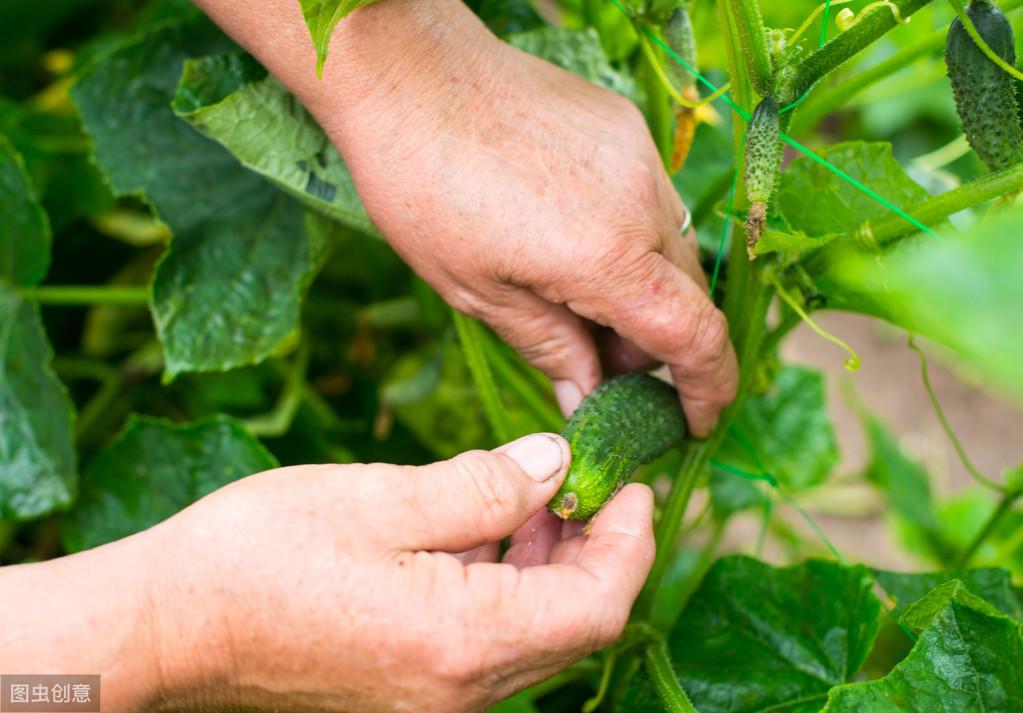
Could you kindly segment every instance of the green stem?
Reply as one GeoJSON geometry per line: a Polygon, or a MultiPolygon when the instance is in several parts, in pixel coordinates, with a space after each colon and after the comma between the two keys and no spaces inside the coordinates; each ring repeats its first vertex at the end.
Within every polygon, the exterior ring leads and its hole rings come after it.
{"type": "MultiPolygon", "coordinates": [[[[793,122],[791,133],[798,134],[809,130],[825,117],[874,84],[899,71],[905,69],[922,57],[938,52],[944,46],[947,36],[947,28],[942,28],[914,41],[885,60],[867,69],[862,69],[845,81],[820,92],[800,107],[793,122]]],[[[1007,14],[1023,6],[1023,0],[1006,0],[1001,6],[1001,10],[1007,14]]]]}
{"type": "Polygon", "coordinates": [[[484,410],[495,437],[499,443],[506,443],[511,440],[511,430],[505,409],[502,403],[489,365],[484,347],[484,337],[480,323],[456,310],[452,310],[454,323],[469,370],[481,398],[484,410]]]}
{"type": "Polygon", "coordinates": [[[56,357],[53,361],[53,367],[64,380],[84,379],[96,381],[99,386],[95,393],[78,412],[75,424],[76,440],[81,443],[100,417],[108,414],[111,405],[119,394],[124,382],[120,371],[105,363],[82,358],[56,357]]]}
{"type": "Polygon", "coordinates": [[[919,356],[921,378],[933,409],[947,437],[952,444],[962,465],[977,482],[987,487],[1000,492],[1004,491],[1004,487],[995,482],[986,476],[977,468],[968,455],[960,440],[949,422],[933,388],[929,377],[928,360],[922,349],[915,342],[914,335],[910,334],[907,345],[919,356]]]}
{"type": "Polygon", "coordinates": [[[692,442],[689,446],[660,516],[655,533],[657,546],[655,560],[645,586],[636,604],[636,610],[641,618],[648,619],[652,612],[657,590],[660,586],[669,565],[674,555],[685,512],[696,484],[704,470],[711,455],[720,443],[724,434],[720,426],[708,440],[700,442],[692,442]]]}
{"type": "MultiPolygon", "coordinates": [[[[948,192],[929,198],[908,211],[916,219],[928,226],[936,225],[958,212],[977,205],[1023,189],[1023,162],[1005,169],[985,175],[948,192]]],[[[898,215],[879,220],[867,222],[858,232],[867,240],[882,245],[918,231],[898,215]]]]}
{"type": "Polygon", "coordinates": [[[772,354],[780,345],[783,340],[791,331],[802,323],[802,319],[798,313],[784,305],[781,318],[779,323],[766,334],[762,346],[762,353],[768,355],[772,354]]]}
{"type": "Polygon", "coordinates": [[[557,407],[546,398],[544,394],[532,380],[518,370],[504,351],[496,347],[488,350],[491,365],[498,379],[506,383],[509,388],[522,402],[542,429],[554,432],[560,431],[564,424],[564,419],[557,407]]]}
{"type": "Polygon", "coordinates": [[[644,652],[644,661],[646,669],[661,702],[668,713],[698,713],[682,688],[673,669],[666,645],[663,640],[658,642],[647,645],[644,652]]]}
{"type": "Polygon", "coordinates": [[[861,70],[847,80],[820,92],[808,100],[799,108],[793,121],[791,133],[798,134],[811,129],[822,119],[844,105],[855,96],[876,83],[899,71],[907,68],[922,57],[930,55],[940,49],[944,44],[947,31],[942,29],[915,41],[897,52],[887,59],[867,69],[861,70]]]}
{"type": "Polygon", "coordinates": [[[149,288],[144,286],[60,286],[46,285],[35,287],[24,288],[21,293],[25,298],[37,301],[42,304],[68,306],[96,306],[100,305],[117,306],[147,306],[149,299],[149,288]]]}
{"type": "MultiPolygon", "coordinates": [[[[929,226],[939,224],[956,213],[979,204],[1023,189],[1023,162],[998,172],[987,174],[948,192],[929,198],[906,211],[920,222],[929,226]]],[[[877,248],[918,232],[916,227],[897,216],[865,222],[853,233],[832,242],[811,254],[807,259],[806,266],[807,272],[813,275],[821,274],[836,258],[857,241],[877,248]]]]}
{"type": "Polygon", "coordinates": [[[981,546],[996,528],[1004,516],[1010,512],[1015,503],[1023,494],[1023,489],[1016,489],[1004,492],[996,509],[978,533],[961,553],[954,564],[954,568],[961,569],[967,568],[971,560],[981,546]]]}
{"type": "Polygon", "coordinates": [[[773,93],[773,69],[766,32],[758,0],[729,0],[739,42],[739,48],[744,59],[749,79],[759,95],[766,96],[773,93]]]}
{"type": "Polygon", "coordinates": [[[305,380],[309,364],[310,352],[308,341],[303,340],[293,360],[286,370],[284,382],[278,401],[269,412],[244,420],[245,427],[255,436],[273,438],[282,436],[289,430],[305,394],[306,387],[305,380]]]}
{"type": "MultiPolygon", "coordinates": [[[[838,35],[799,64],[794,73],[777,91],[779,104],[784,105],[791,103],[800,97],[823,77],[853,57],[899,24],[891,7],[881,5],[865,13],[852,28],[838,35]]],[[[894,5],[898,7],[898,14],[905,20],[933,0],[894,0],[894,5]]]]}
{"type": "Polygon", "coordinates": [[[15,529],[14,523],[8,520],[0,520],[0,563],[2,563],[2,556],[14,535],[15,529]]]}
{"type": "Polygon", "coordinates": [[[602,0],[583,0],[582,5],[582,15],[585,24],[597,30],[599,35],[601,32],[601,20],[600,22],[601,12],[602,0]]]}
{"type": "Polygon", "coordinates": [[[673,115],[671,99],[658,74],[659,68],[658,60],[650,45],[650,41],[644,33],[637,33],[644,51],[641,63],[641,74],[646,95],[646,114],[651,133],[666,167],[670,165],[673,140],[673,115]]]}

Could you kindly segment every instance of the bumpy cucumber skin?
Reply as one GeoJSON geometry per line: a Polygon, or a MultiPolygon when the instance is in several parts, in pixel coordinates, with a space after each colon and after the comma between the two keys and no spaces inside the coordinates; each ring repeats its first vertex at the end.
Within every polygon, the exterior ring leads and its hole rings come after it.
{"type": "MultiPolygon", "coordinates": [[[[664,31],[670,48],[695,70],[698,66],[697,46],[694,31],[688,9],[688,2],[682,2],[675,8],[665,26],[664,31]]],[[[676,108],[672,154],[669,167],[672,174],[676,173],[684,167],[694,139],[696,130],[696,114],[693,108],[679,104],[676,108]]],[[[673,60],[669,66],[682,95],[687,101],[694,102],[698,101],[699,95],[695,85],[695,78],[686,67],[673,60]]]]}
{"type": "Polygon", "coordinates": [[[747,193],[750,202],[769,203],[775,191],[783,152],[783,145],[780,134],[780,121],[778,105],[772,97],[765,97],[755,109],[748,128],[745,150],[745,174],[747,193]]]}
{"type": "MultiPolygon", "coordinates": [[[[664,29],[666,39],[669,46],[676,54],[693,68],[697,68],[698,64],[697,46],[693,27],[688,10],[688,3],[683,2],[672,13],[664,29]]],[[[668,64],[676,82],[682,87],[695,86],[695,78],[686,68],[676,61],[672,61],[668,64]]]]}
{"type": "MultiPolygon", "coordinates": [[[[1023,131],[1020,126],[1014,78],[986,57],[970,36],[957,17],[950,26],[946,46],[946,63],[963,129],[971,146],[990,169],[997,172],[1023,161],[1023,131]]],[[[981,36],[996,54],[1010,64],[1015,62],[1014,32],[1006,16],[989,2],[972,2],[967,12],[981,36]]]]}
{"type": "Polygon", "coordinates": [[[755,247],[766,225],[767,208],[776,189],[784,148],[781,136],[779,108],[775,100],[768,96],[757,106],[748,126],[745,150],[745,175],[747,195],[750,205],[746,223],[747,247],[750,259],[755,259],[755,247]]]}
{"type": "Polygon", "coordinates": [[[572,461],[564,483],[547,507],[562,519],[584,520],[591,517],[617,492],[639,466],[648,463],[679,443],[685,437],[686,429],[677,391],[669,385],[647,374],[626,374],[604,383],[582,402],[561,432],[571,447],[572,461]]]}

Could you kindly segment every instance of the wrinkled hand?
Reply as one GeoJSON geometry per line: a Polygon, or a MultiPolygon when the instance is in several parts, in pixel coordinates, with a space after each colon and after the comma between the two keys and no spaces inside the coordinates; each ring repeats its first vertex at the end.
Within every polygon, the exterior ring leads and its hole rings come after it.
{"type": "Polygon", "coordinates": [[[707,436],[721,408],[734,398],[738,372],[723,314],[709,301],[694,234],[678,235],[686,211],[664,170],[641,113],[630,101],[496,40],[458,0],[416,4],[410,0],[390,0],[358,11],[346,21],[334,50],[340,57],[327,71],[344,77],[345,108],[328,114],[311,99],[313,109],[346,158],[364,203],[377,226],[410,265],[458,310],[483,320],[554,380],[562,406],[569,410],[600,382],[601,370],[592,323],[614,329],[610,349],[625,366],[640,367],[650,357],[669,366],[694,435],[707,436]]]}
{"type": "Polygon", "coordinates": [[[561,532],[561,523],[543,509],[563,479],[569,459],[567,444],[557,436],[535,435],[490,452],[469,452],[448,461],[417,468],[377,464],[283,468],[247,478],[220,490],[146,534],[170,575],[157,588],[157,639],[166,647],[159,657],[168,672],[181,660],[203,672],[201,683],[189,683],[192,690],[206,691],[204,702],[290,710],[460,712],[482,711],[502,698],[551,675],[619,637],[654,555],[649,488],[630,484],[598,515],[588,536],[561,532]],[[493,562],[493,543],[514,532],[502,563],[493,562]],[[179,633],[198,626],[195,638],[179,633]]]}

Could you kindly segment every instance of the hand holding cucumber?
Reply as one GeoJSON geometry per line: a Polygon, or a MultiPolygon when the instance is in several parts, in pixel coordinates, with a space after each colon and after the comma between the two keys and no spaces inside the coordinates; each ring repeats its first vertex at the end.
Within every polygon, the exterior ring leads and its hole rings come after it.
{"type": "Polygon", "coordinates": [[[564,411],[569,412],[602,381],[601,356],[632,370],[656,361],[668,364],[693,436],[708,436],[721,409],[734,398],[738,372],[724,317],[709,299],[693,231],[679,235],[687,213],[664,168],[642,114],[631,101],[497,40],[460,0],[393,0],[372,4],[351,14],[337,29],[323,81],[316,78],[315,61],[297,3],[255,3],[250,0],[201,0],[200,5],[297,95],[326,130],[350,167],[360,196],[376,226],[403,258],[455,308],[483,320],[554,381],[564,411]]]}
{"type": "Polygon", "coordinates": [[[571,455],[561,437],[538,433],[490,452],[476,451],[420,468],[382,464],[302,466],[273,470],[234,482],[150,530],[78,555],[0,570],[0,628],[13,658],[0,656],[4,670],[88,671],[102,674],[104,711],[215,709],[452,713],[479,712],[617,639],[653,560],[652,497],[646,485],[628,485],[596,516],[586,537],[576,523],[564,524],[544,508],[564,479],[571,455]],[[510,534],[512,543],[499,563],[497,542],[510,534]]]}

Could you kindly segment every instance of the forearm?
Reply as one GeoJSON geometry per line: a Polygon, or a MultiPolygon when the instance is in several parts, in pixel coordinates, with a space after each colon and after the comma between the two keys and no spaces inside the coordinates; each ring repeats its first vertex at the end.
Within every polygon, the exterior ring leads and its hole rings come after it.
{"type": "Polygon", "coordinates": [[[145,563],[137,556],[138,543],[130,539],[108,546],[52,561],[7,567],[0,571],[0,672],[7,674],[100,674],[104,711],[134,710],[141,704],[139,690],[155,686],[156,662],[152,659],[153,643],[145,606],[139,606],[147,597],[143,587],[145,563]]]}
{"type": "MultiPolygon", "coordinates": [[[[460,0],[382,0],[352,13],[339,24],[334,34],[322,80],[316,74],[316,55],[297,0],[196,0],[197,5],[237,42],[253,55],[301,101],[336,142],[342,141],[351,120],[361,118],[360,110],[366,103],[376,108],[393,105],[388,100],[398,96],[414,98],[425,82],[431,85],[446,83],[484,45],[495,39],[460,0]]],[[[403,113],[414,109],[408,101],[401,101],[403,113]]]]}
{"type": "MultiPolygon", "coordinates": [[[[154,710],[166,701],[193,698],[210,672],[203,670],[204,662],[214,658],[195,645],[198,612],[183,611],[172,566],[163,559],[166,548],[155,546],[152,530],[105,546],[51,561],[0,568],[0,674],[51,674],[100,675],[103,713],[154,710]],[[172,618],[176,623],[171,629],[165,625],[172,618]]],[[[210,650],[215,650],[216,637],[210,635],[210,650]]]]}

